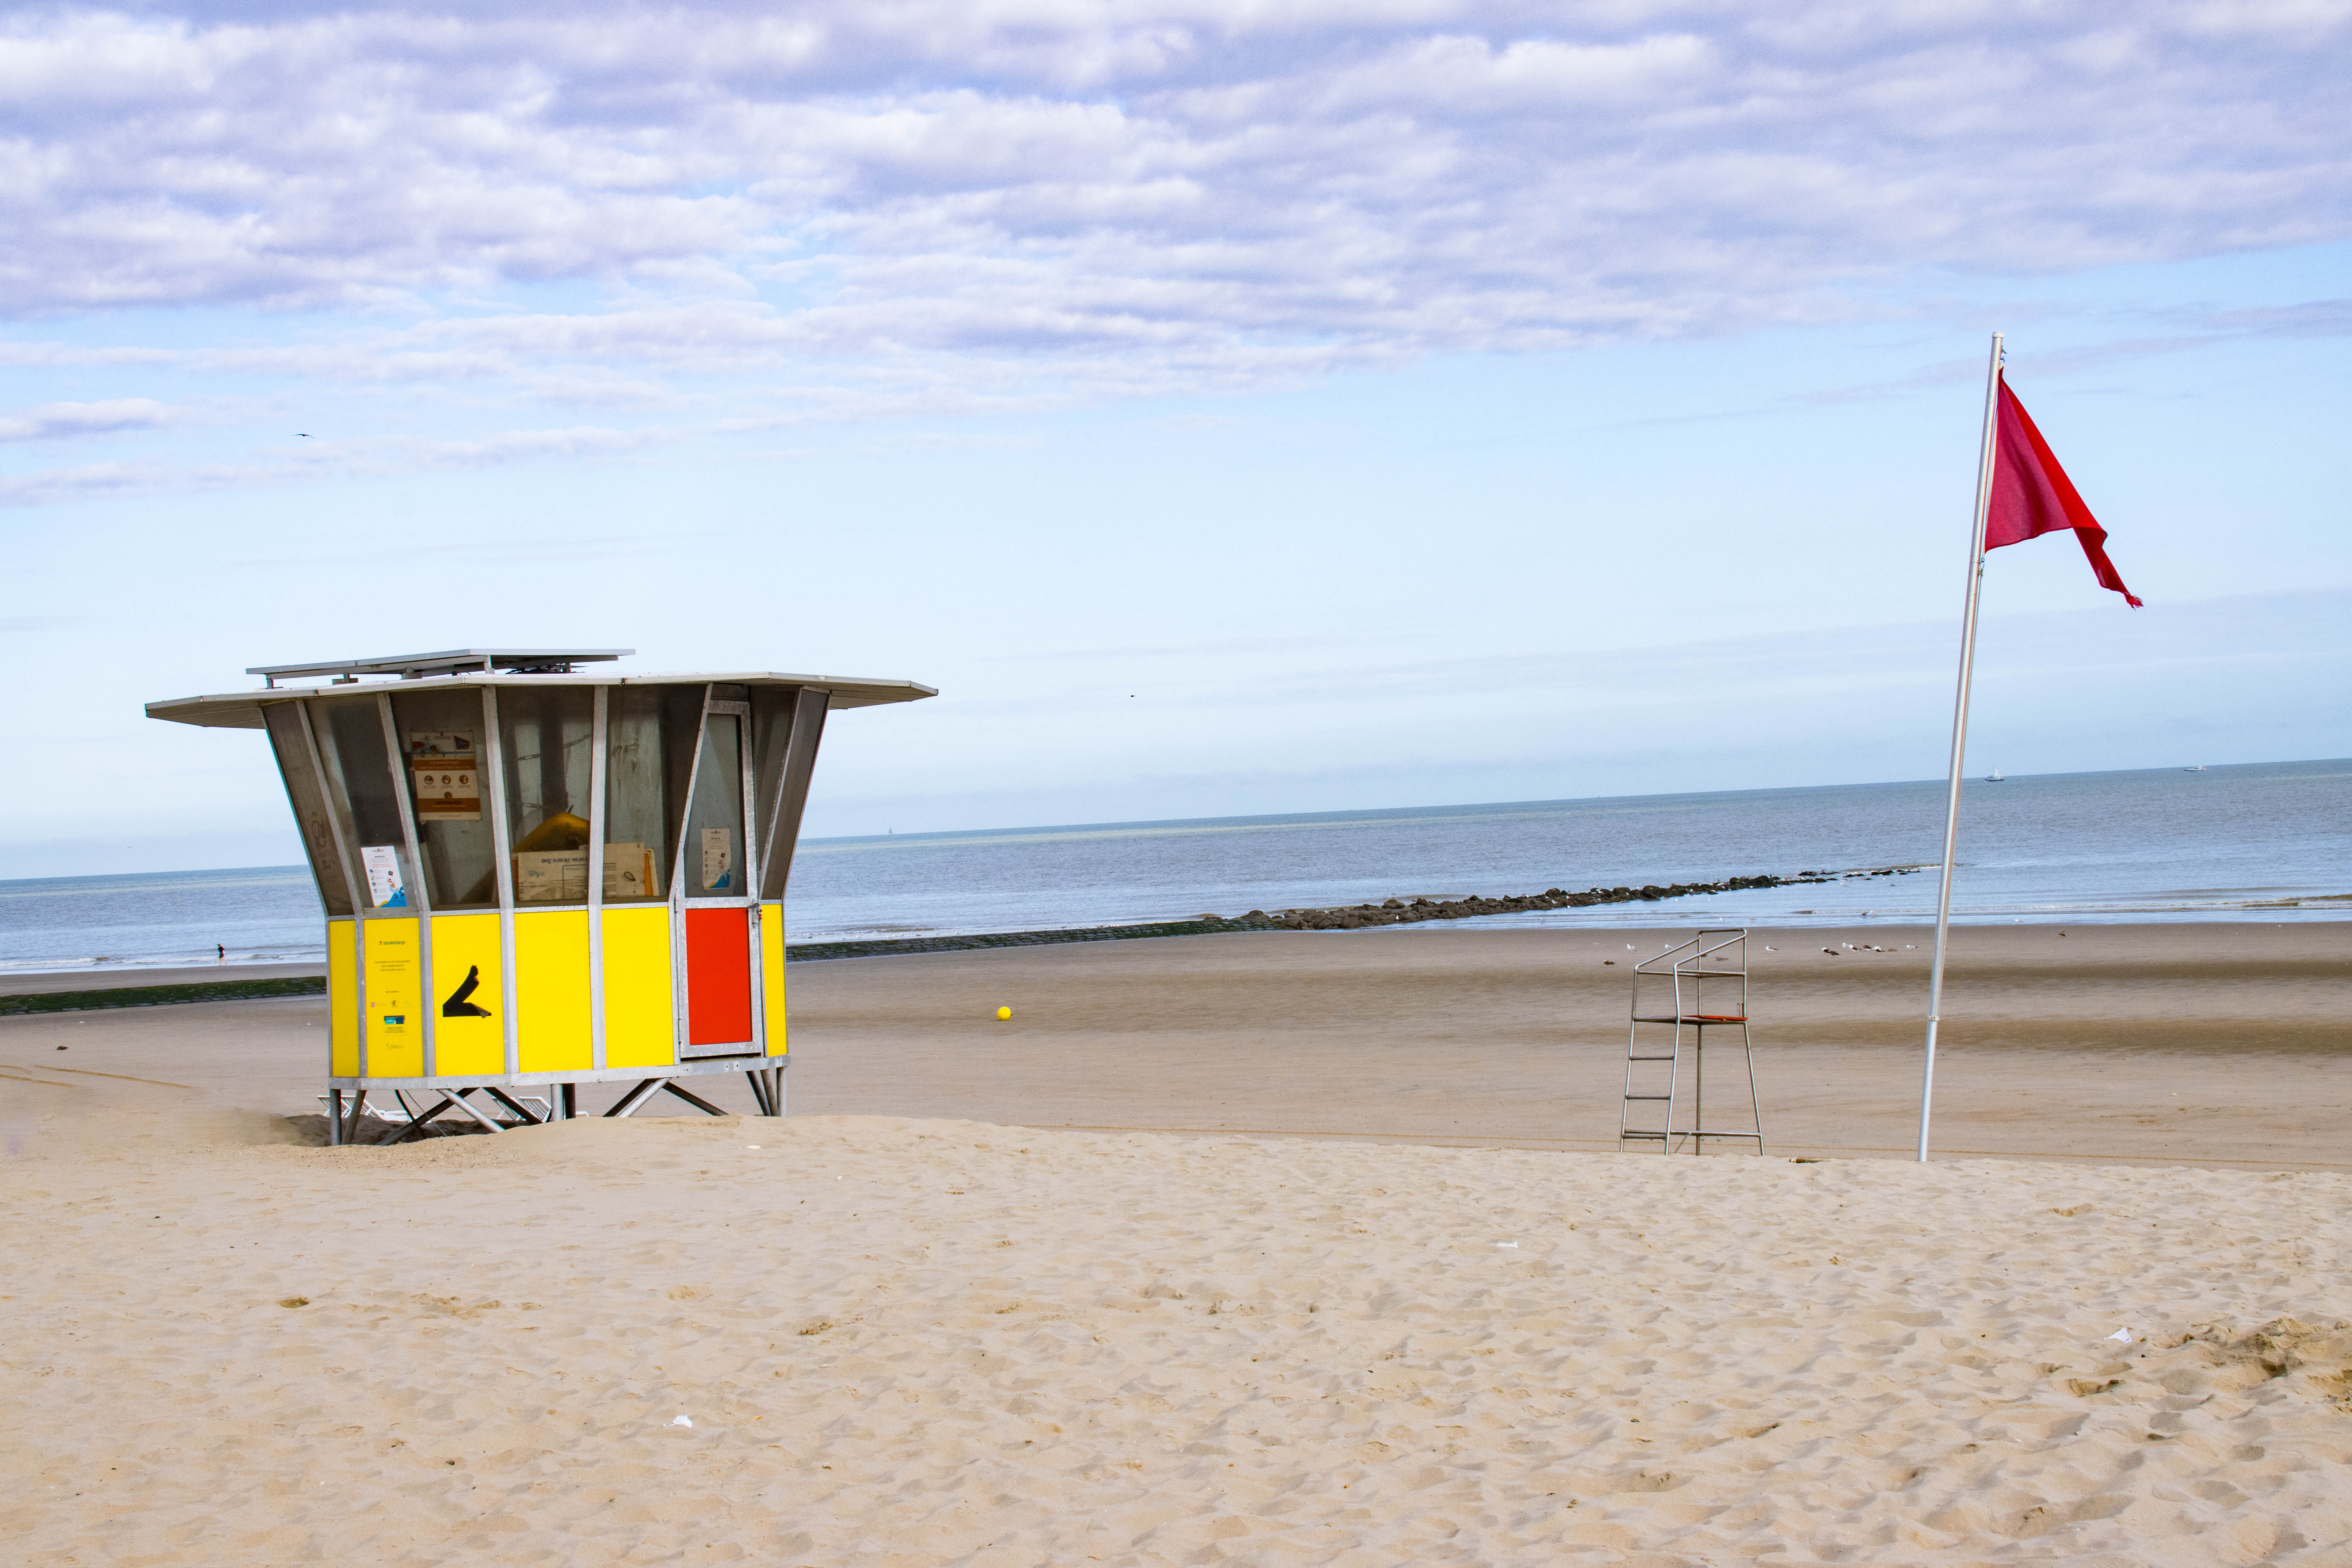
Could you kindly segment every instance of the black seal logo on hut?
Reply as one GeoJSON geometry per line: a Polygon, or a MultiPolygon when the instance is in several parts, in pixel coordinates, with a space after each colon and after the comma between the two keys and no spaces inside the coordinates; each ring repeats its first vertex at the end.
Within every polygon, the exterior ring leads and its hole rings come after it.
{"type": "Polygon", "coordinates": [[[441,1005],[441,1016],[445,1017],[478,1017],[487,1018],[494,1016],[488,1010],[467,1000],[479,985],[478,965],[469,967],[467,977],[441,1005]]]}

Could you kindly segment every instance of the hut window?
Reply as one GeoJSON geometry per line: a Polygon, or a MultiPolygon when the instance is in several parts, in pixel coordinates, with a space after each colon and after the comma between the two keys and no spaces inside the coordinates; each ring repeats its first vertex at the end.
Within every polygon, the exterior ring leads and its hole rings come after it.
{"type": "Polygon", "coordinates": [[[515,898],[518,904],[586,903],[589,855],[593,692],[584,686],[550,688],[500,687],[497,692],[515,898]]]}
{"type": "Polygon", "coordinates": [[[302,730],[299,710],[294,702],[265,704],[263,716],[323,905],[329,917],[347,917],[352,913],[351,897],[326,798],[320,788],[317,770],[302,730]]]}
{"type": "Polygon", "coordinates": [[[483,705],[478,689],[459,689],[394,695],[391,699],[427,890],[436,910],[497,905],[494,838],[485,805],[483,705]]]}
{"type": "Polygon", "coordinates": [[[610,689],[607,714],[607,777],[604,898],[606,903],[660,901],[667,899],[681,812],[706,689],[698,685],[621,686],[610,689]]]}
{"type": "Polygon", "coordinates": [[[412,905],[407,849],[393,767],[385,747],[382,713],[373,694],[311,704],[313,720],[331,786],[341,793],[348,805],[362,861],[367,901],[375,908],[412,905]]]}
{"type": "Polygon", "coordinates": [[[744,849],[741,720],[733,713],[710,712],[705,716],[702,741],[695,774],[692,803],[683,850],[685,896],[689,899],[742,899],[750,893],[744,849]]]}
{"type": "Polygon", "coordinates": [[[778,835],[784,766],[791,739],[793,707],[799,690],[788,688],[760,688],[753,692],[751,703],[754,740],[755,776],[753,816],[758,827],[761,858],[766,867],[760,896],[768,899],[781,899],[783,889],[782,868],[790,859],[788,849],[779,859],[778,835]]]}

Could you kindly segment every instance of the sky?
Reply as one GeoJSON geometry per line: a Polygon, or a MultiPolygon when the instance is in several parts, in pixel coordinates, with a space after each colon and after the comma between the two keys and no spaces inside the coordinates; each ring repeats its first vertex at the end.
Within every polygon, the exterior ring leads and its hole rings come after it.
{"type": "Polygon", "coordinates": [[[1,878],[291,862],[299,852],[261,737],[148,721],[146,700],[248,688],[246,666],[471,646],[634,647],[633,671],[766,669],[920,679],[938,699],[835,716],[809,809],[812,836],[1927,778],[1944,772],[1989,333],[2008,334],[2011,380],[2100,519],[2143,611],[2098,588],[2071,541],[2046,538],[1990,557],[1971,762],[2013,773],[2352,755],[2352,0],[2114,5],[1002,3],[796,5],[12,8],[0,26],[0,655],[1,878]]]}

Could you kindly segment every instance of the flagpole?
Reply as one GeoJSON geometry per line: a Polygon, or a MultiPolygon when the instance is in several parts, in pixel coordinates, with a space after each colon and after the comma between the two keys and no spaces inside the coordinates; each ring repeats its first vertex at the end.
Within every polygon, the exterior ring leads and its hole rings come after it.
{"type": "Polygon", "coordinates": [[[1993,477],[1997,405],[2003,352],[2003,334],[1996,332],[1991,337],[1962,637],[1948,773],[1948,811],[1926,1031],[1916,1158],[1922,1163],[1928,1160],[1936,1047],[1946,965],[1956,846],[1989,503],[1993,477]]]}

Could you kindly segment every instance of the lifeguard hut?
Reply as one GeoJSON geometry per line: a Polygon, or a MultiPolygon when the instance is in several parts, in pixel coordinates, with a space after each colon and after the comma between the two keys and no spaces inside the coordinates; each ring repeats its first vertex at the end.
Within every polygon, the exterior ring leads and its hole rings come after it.
{"type": "Polygon", "coordinates": [[[714,1115],[725,1113],[686,1085],[705,1075],[744,1072],[761,1114],[784,1113],[786,1038],[783,900],[814,763],[828,711],[930,698],[935,689],[912,682],[771,673],[631,675],[596,670],[635,650],[467,649],[382,658],[251,668],[263,689],[150,702],[150,718],[268,732],[327,916],[330,1142],[354,1140],[373,1091],[391,1092],[410,1113],[404,1137],[442,1113],[466,1114],[493,1130],[508,1125],[476,1093],[526,1123],[575,1117],[581,1083],[627,1083],[607,1115],[628,1116],[664,1090],[714,1115]]]}

